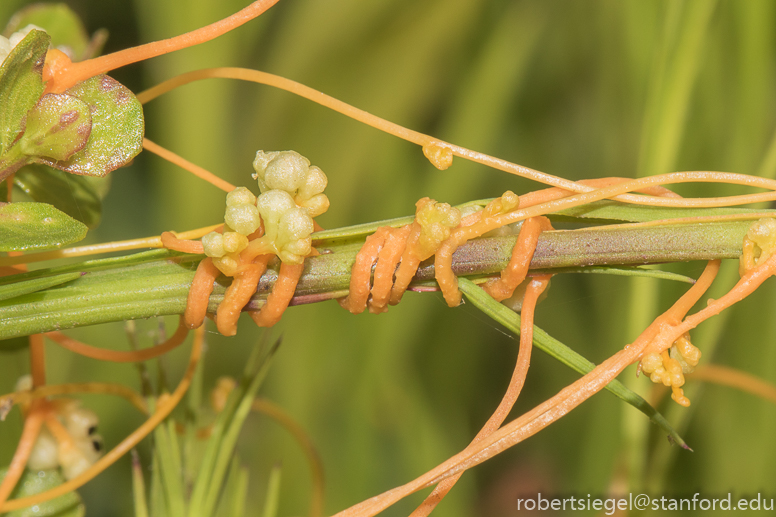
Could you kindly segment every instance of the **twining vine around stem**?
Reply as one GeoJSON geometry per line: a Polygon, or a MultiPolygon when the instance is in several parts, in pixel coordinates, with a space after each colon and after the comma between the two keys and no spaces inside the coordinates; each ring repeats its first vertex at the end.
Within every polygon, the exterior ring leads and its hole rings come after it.
{"type": "MultiPolygon", "coordinates": [[[[47,396],[68,392],[64,385],[46,392],[42,334],[31,336],[31,382],[6,398],[23,406],[25,424],[16,453],[0,487],[0,510],[15,510],[70,491],[88,481],[153,430],[169,415],[190,385],[201,353],[205,318],[214,313],[219,332],[234,336],[242,310],[247,310],[258,326],[274,326],[298,293],[303,276],[314,258],[332,252],[316,242],[314,232],[322,230],[313,219],[329,209],[326,174],[294,151],[258,151],[254,164],[260,194],[232,185],[146,139],[142,133],[143,114],[139,104],[196,79],[225,77],[263,83],[290,91],[421,146],[423,154],[438,169],[448,169],[456,156],[538,181],[552,187],[518,196],[510,191],[482,205],[461,209],[425,197],[417,202],[415,217],[403,224],[381,226],[370,232],[347,266],[348,288],[327,291],[352,313],[380,313],[400,301],[407,287],[417,282],[422,262],[433,258],[433,289],[440,289],[449,307],[458,306],[464,294],[488,306],[517,295],[520,307],[520,350],[510,386],[492,417],[464,451],[410,483],[345,510],[338,516],[373,515],[410,493],[437,485],[413,516],[428,515],[465,471],[539,431],[612,382],[625,367],[636,362],[652,381],[670,386],[673,399],[684,407],[690,403],[681,388],[700,360],[700,351],[689,340],[690,329],[745,297],[776,272],[776,222],[767,214],[733,216],[759,220],[746,224],[746,238],[734,246],[733,256],[741,255],[741,280],[725,295],[691,316],[686,316],[710,285],[719,268],[719,256],[714,254],[697,283],[633,342],[556,395],[514,421],[502,426],[525,382],[533,341],[535,305],[552,277],[551,272],[528,273],[542,239],[549,242],[553,227],[548,216],[609,200],[635,205],[669,208],[718,207],[776,199],[776,182],[746,175],[707,171],[680,172],[637,179],[611,178],[574,182],[466,149],[388,122],[293,81],[261,72],[239,69],[210,69],[185,74],[137,96],[103,74],[118,67],[207,41],[261,14],[278,0],[259,0],[231,17],[178,37],[79,62],[57,49],[49,49],[46,33],[31,27],[9,39],[0,75],[4,81],[12,70],[28,78],[30,83],[8,82],[1,94],[20,92],[16,117],[0,135],[0,180],[8,180],[8,201],[0,209],[48,221],[53,216],[11,202],[13,175],[27,164],[45,164],[73,174],[104,175],[132,159],[143,146],[228,191],[224,224],[183,234],[167,232],[157,237],[95,249],[133,249],[151,244],[180,252],[177,261],[198,262],[196,273],[187,285],[187,303],[177,333],[154,349],[124,353],[103,351],[53,331],[45,335],[70,351],[96,359],[121,362],[142,362],[179,346],[190,328],[197,329],[188,369],[174,393],[160,397],[143,426],[100,459],[93,455],[102,445],[92,430],[95,418],[75,405],[50,401],[47,396]],[[479,286],[459,277],[453,267],[454,254],[468,242],[518,223],[508,263],[494,269],[479,286]],[[53,465],[44,452],[56,449],[56,462],[70,480],[46,493],[6,502],[26,466],[53,465]],[[708,199],[681,199],[664,185],[687,182],[716,182],[764,188],[768,192],[708,199]],[[278,269],[271,290],[258,311],[251,303],[266,270],[278,269]],[[213,312],[211,296],[221,275],[232,279],[213,312]],[[126,123],[122,128],[108,127],[117,112],[126,123]],[[98,135],[119,137],[105,148],[98,135]],[[117,142],[130,135],[128,148],[117,142]],[[118,110],[125,103],[132,109],[118,110]]],[[[82,279],[62,276],[54,284],[25,284],[37,278],[20,270],[36,257],[23,255],[4,259],[2,271],[11,287],[2,292],[12,301],[82,279]]],[[[137,402],[137,397],[103,384],[94,390],[111,391],[137,402]]],[[[43,246],[78,240],[72,236],[44,242],[43,246]]],[[[22,241],[10,245],[8,251],[29,250],[22,241]]],[[[639,229],[653,233],[659,231],[652,220],[639,229]]],[[[54,252],[37,258],[63,257],[68,253],[54,252]]],[[[201,500],[213,503],[211,486],[201,500]]]]}

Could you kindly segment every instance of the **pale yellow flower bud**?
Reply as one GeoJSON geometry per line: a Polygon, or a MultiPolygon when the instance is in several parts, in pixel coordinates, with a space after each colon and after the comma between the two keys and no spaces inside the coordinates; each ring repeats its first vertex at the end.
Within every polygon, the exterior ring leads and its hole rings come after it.
{"type": "Polygon", "coordinates": [[[245,205],[256,205],[256,197],[247,187],[238,187],[227,194],[226,201],[226,206],[245,205]]]}
{"type": "Polygon", "coordinates": [[[239,205],[227,206],[224,219],[226,224],[237,232],[243,235],[249,235],[257,230],[261,224],[261,219],[257,207],[251,204],[241,204],[239,205]]]}
{"type": "Polygon", "coordinates": [[[211,232],[202,237],[201,241],[204,249],[205,254],[209,257],[215,257],[213,258],[223,257],[226,253],[223,235],[217,232],[211,232]]]}
{"type": "Polygon", "coordinates": [[[327,178],[321,169],[315,166],[311,166],[309,160],[294,151],[269,152],[258,151],[253,165],[256,172],[255,177],[263,194],[272,190],[280,190],[289,194],[298,206],[306,209],[311,217],[315,217],[325,212],[329,206],[329,201],[323,192],[327,185],[327,178]]]}
{"type": "Polygon", "coordinates": [[[246,236],[236,232],[225,232],[223,235],[223,246],[225,251],[229,253],[238,253],[245,249],[249,242],[246,236]]]}
{"type": "Polygon", "coordinates": [[[59,464],[58,454],[59,446],[56,440],[46,428],[43,428],[40,433],[33,447],[27,462],[27,467],[31,470],[45,470],[57,468],[59,464]]]}

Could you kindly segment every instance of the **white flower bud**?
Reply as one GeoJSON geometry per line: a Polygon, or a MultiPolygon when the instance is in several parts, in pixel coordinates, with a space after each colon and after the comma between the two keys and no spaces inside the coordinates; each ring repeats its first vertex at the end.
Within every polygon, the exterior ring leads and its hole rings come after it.
{"type": "Polygon", "coordinates": [[[270,161],[274,159],[280,152],[276,151],[270,152],[266,152],[258,150],[252,165],[256,172],[251,176],[258,181],[258,184],[262,193],[269,189],[264,180],[265,170],[270,161]]]}
{"type": "Polygon", "coordinates": [[[290,194],[281,190],[271,190],[260,194],[257,204],[265,226],[265,234],[263,238],[267,245],[273,248],[282,261],[287,263],[300,264],[311,251],[311,240],[310,235],[315,227],[312,220],[306,209],[296,206],[290,194]]]}
{"type": "Polygon", "coordinates": [[[28,25],[16,32],[11,35],[8,40],[12,48],[18,45],[32,30],[36,30],[40,31],[45,32],[45,30],[33,24],[28,24],[28,25]]]}
{"type": "Polygon", "coordinates": [[[300,187],[298,192],[299,196],[305,199],[308,199],[316,195],[323,193],[327,185],[328,180],[324,172],[318,166],[311,166],[308,170],[307,177],[305,183],[300,187]]]}
{"type": "Polygon", "coordinates": [[[33,389],[33,384],[32,375],[27,374],[20,377],[17,381],[15,387],[15,391],[29,391],[33,389]]]}
{"type": "Polygon", "coordinates": [[[224,219],[226,224],[237,232],[247,236],[254,232],[259,228],[261,221],[257,207],[252,204],[241,204],[227,207],[224,219]]]}
{"type": "Polygon", "coordinates": [[[42,428],[40,433],[33,447],[27,462],[27,467],[31,470],[45,470],[57,468],[59,465],[58,454],[59,446],[56,440],[46,428],[42,428]]]}
{"type": "Polygon", "coordinates": [[[202,237],[201,241],[204,249],[205,254],[209,257],[223,257],[226,253],[223,235],[217,232],[211,232],[202,237]]]}
{"type": "Polygon", "coordinates": [[[280,190],[271,190],[261,194],[258,199],[257,206],[262,218],[267,226],[273,225],[276,226],[283,214],[296,207],[293,198],[287,192],[280,190]]]}
{"type": "Polygon", "coordinates": [[[297,198],[300,207],[305,208],[311,217],[316,217],[326,212],[330,206],[330,202],[328,198],[325,194],[318,194],[307,200],[301,200],[297,198]]]}
{"type": "Polygon", "coordinates": [[[223,235],[223,246],[226,252],[231,253],[238,253],[245,249],[249,242],[247,237],[237,232],[225,232],[223,235]]]}
{"type": "Polygon", "coordinates": [[[294,200],[295,204],[306,209],[311,216],[315,217],[323,213],[328,209],[329,203],[328,199],[323,193],[327,185],[327,178],[321,169],[315,166],[311,166],[309,160],[295,151],[287,151],[268,153],[258,151],[253,165],[256,172],[255,177],[263,194],[272,190],[281,190],[287,192],[294,200]]]}
{"type": "Polygon", "coordinates": [[[305,238],[312,233],[314,226],[310,217],[303,209],[295,208],[283,214],[279,223],[279,235],[283,238],[289,240],[296,240],[301,238],[305,238]]]}
{"type": "Polygon", "coordinates": [[[0,36],[0,65],[5,60],[10,53],[32,30],[36,30],[45,32],[44,29],[32,24],[30,24],[22,29],[14,33],[8,38],[0,36]]]}
{"type": "Polygon", "coordinates": [[[0,35],[0,63],[2,63],[11,51],[13,47],[11,45],[8,39],[0,35]]]}
{"type": "Polygon", "coordinates": [[[99,419],[95,412],[88,409],[75,406],[71,410],[63,412],[64,422],[69,434],[75,439],[80,439],[85,437],[89,437],[95,433],[99,423],[99,419]]]}
{"type": "Polygon", "coordinates": [[[310,164],[309,160],[294,151],[288,151],[281,153],[271,161],[267,165],[264,171],[264,181],[269,189],[283,190],[291,194],[295,192],[304,185],[310,164]]]}
{"type": "Polygon", "coordinates": [[[226,206],[245,205],[255,205],[257,197],[247,188],[245,187],[238,187],[227,194],[226,201],[226,206]]]}

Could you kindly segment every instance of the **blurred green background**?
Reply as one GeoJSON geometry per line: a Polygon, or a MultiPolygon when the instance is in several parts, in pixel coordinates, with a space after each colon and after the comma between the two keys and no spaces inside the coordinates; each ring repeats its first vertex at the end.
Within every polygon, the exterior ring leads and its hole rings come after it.
{"type": "MultiPolygon", "coordinates": [[[[213,66],[242,66],[280,74],[410,128],[566,178],[645,175],[676,170],[720,170],[774,176],[776,155],[771,152],[776,94],[776,3],[770,0],[585,0],[282,0],[265,15],[214,42],[118,70],[112,75],[137,92],[184,71],[213,66]]],[[[509,379],[516,354],[516,340],[468,305],[449,310],[438,294],[411,294],[386,314],[352,316],[333,302],[293,308],[271,332],[284,340],[261,394],[283,406],[307,429],[324,460],[328,515],[414,478],[465,447],[496,406],[509,379]]],[[[696,452],[674,448],[637,412],[606,393],[598,395],[545,431],[466,474],[434,515],[512,517],[518,497],[553,494],[581,496],[645,490],[655,494],[776,495],[776,406],[728,388],[701,385],[689,379],[690,410],[663,401],[661,407],[696,452]]],[[[328,228],[411,214],[417,199],[426,196],[452,203],[536,189],[538,185],[458,159],[446,172],[434,170],[418,148],[284,92],[219,79],[188,85],[146,106],[146,136],[238,185],[253,185],[251,163],[255,150],[295,149],[327,172],[332,209],[318,221],[328,228]]],[[[549,296],[538,308],[537,325],[597,363],[629,342],[685,288],[652,280],[567,274],[553,280],[549,296]]],[[[88,238],[96,242],[185,230],[222,221],[224,196],[220,191],[145,152],[128,168],[115,171],[101,226],[88,238]]],[[[66,3],[82,16],[90,32],[105,26],[110,32],[106,52],[175,35],[225,17],[247,4],[247,0],[73,0],[66,3]]],[[[748,300],[694,332],[693,342],[704,351],[703,361],[729,365],[776,383],[775,286],[769,282],[748,300]]],[[[306,513],[311,479],[302,453],[284,431],[264,417],[252,416],[239,443],[240,457],[251,468],[250,515],[259,513],[271,465],[283,463],[281,516],[306,513]]],[[[81,490],[90,516],[132,516],[129,461],[125,458],[81,490]]],[[[100,380],[140,385],[135,369],[76,357],[49,346],[49,382],[100,380]]],[[[207,386],[221,375],[236,375],[261,333],[245,318],[235,339],[208,334],[207,386]]],[[[515,416],[551,396],[577,376],[537,350],[515,416]]],[[[115,444],[142,421],[122,401],[91,395],[85,403],[99,413],[107,446],[115,444]]],[[[75,330],[71,334],[101,347],[127,348],[121,324],[75,330]]],[[[0,355],[0,391],[7,392],[27,369],[26,351],[0,355]]],[[[0,427],[0,464],[8,464],[21,426],[16,411],[0,427]]],[[[680,186],[683,196],[739,193],[724,186],[680,186]]],[[[631,367],[620,378],[647,397],[652,386],[631,367]]],[[[164,358],[175,383],[183,369],[187,349],[164,358]]],[[[730,263],[711,296],[719,296],[735,281],[737,264],[730,263]]],[[[417,494],[384,514],[406,516],[423,497],[417,494]]],[[[2,0],[1,21],[26,2],[2,0]]],[[[704,265],[695,263],[670,268],[697,277],[704,265]]],[[[140,322],[141,333],[154,331],[157,321],[140,322]]],[[[148,466],[148,443],[141,453],[148,466]]]]}

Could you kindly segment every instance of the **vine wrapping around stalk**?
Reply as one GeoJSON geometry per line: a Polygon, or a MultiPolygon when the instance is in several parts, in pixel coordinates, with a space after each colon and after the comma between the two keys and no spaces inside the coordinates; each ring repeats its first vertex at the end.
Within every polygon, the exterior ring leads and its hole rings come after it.
{"type": "MultiPolygon", "coordinates": [[[[0,339],[108,322],[183,313],[189,288],[197,262],[196,258],[159,250],[123,257],[98,260],[17,275],[0,279],[0,289],[14,281],[29,281],[44,276],[76,271],[86,273],[75,280],[52,288],[19,296],[0,302],[0,339]]],[[[546,232],[541,235],[531,266],[532,270],[573,268],[584,272],[588,266],[630,265],[723,258],[738,258],[741,253],[741,242],[751,222],[745,221],[719,222],[696,224],[605,227],[546,232]]],[[[348,288],[351,268],[361,241],[346,238],[315,243],[322,255],[307,259],[292,305],[317,302],[344,296],[348,288]]],[[[497,274],[507,265],[515,240],[514,236],[480,238],[464,245],[454,254],[453,269],[456,275],[477,276],[497,274]]],[[[260,280],[257,291],[244,310],[255,311],[262,306],[277,277],[277,270],[270,267],[260,280]]],[[[417,288],[428,290],[434,277],[433,262],[422,263],[412,284],[417,288]]],[[[214,313],[223,297],[225,285],[217,282],[209,303],[209,311],[214,313]]]]}

